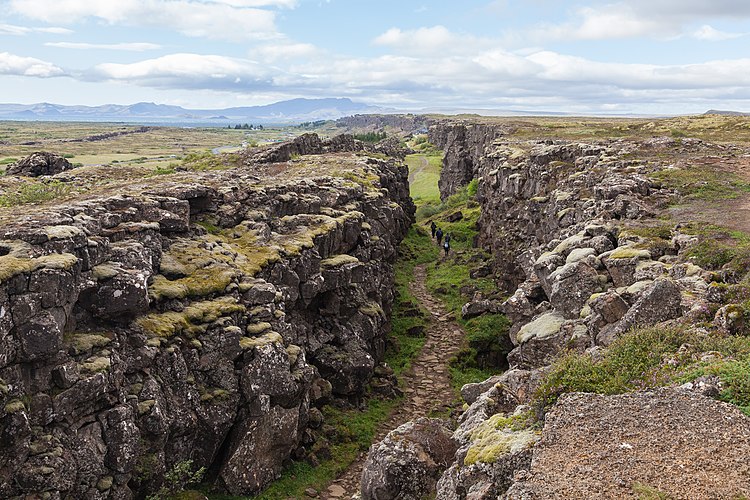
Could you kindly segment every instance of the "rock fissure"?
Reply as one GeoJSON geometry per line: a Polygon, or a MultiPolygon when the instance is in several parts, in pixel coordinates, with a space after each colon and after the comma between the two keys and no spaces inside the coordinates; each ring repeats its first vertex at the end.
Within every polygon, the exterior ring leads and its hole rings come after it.
{"type": "MultiPolygon", "coordinates": [[[[426,341],[419,354],[411,363],[411,367],[401,378],[400,384],[404,393],[403,400],[398,407],[380,427],[374,442],[378,442],[393,430],[410,421],[429,417],[434,413],[442,414],[450,411],[455,402],[455,393],[451,386],[448,368],[449,361],[460,349],[464,340],[464,334],[461,328],[451,317],[440,302],[426,288],[426,272],[424,264],[415,268],[414,281],[410,285],[410,290],[419,303],[429,314],[430,320],[425,330],[426,341]]],[[[350,498],[362,490],[363,498],[376,498],[378,488],[388,481],[388,477],[402,476],[404,471],[388,470],[388,466],[396,461],[394,457],[383,457],[382,462],[377,464],[365,463],[367,456],[363,454],[344,473],[325,490],[320,494],[323,499],[350,498]]],[[[421,487],[420,483],[411,485],[407,482],[400,486],[405,494],[412,487],[421,487]]],[[[387,454],[391,447],[385,445],[382,450],[387,454]]]]}
{"type": "MultiPolygon", "coordinates": [[[[512,321],[509,337],[514,345],[507,358],[510,369],[481,383],[464,386],[461,393],[467,405],[451,438],[457,451],[436,484],[437,499],[516,499],[581,497],[634,498],[644,491],[684,497],[709,498],[723,479],[718,467],[680,467],[681,462],[700,463],[696,455],[709,454],[734,471],[736,460],[730,452],[716,458],[712,450],[727,450],[733,431],[744,437],[750,419],[712,398],[721,396],[722,380],[710,375],[680,386],[680,367],[696,370],[723,355],[697,346],[709,338],[721,339],[744,331],[742,305],[726,305],[714,290],[734,287],[737,279],[729,268],[714,272],[696,266],[689,258],[700,239],[679,224],[655,220],[679,194],[655,180],[673,156],[690,147],[691,155],[737,155],[743,152],[696,141],[685,144],[658,139],[577,141],[545,139],[529,140],[515,134],[515,125],[438,118],[429,125],[429,140],[446,151],[439,185],[443,201],[474,179],[481,211],[477,244],[492,253],[491,271],[499,288],[511,296],[504,301],[479,297],[463,306],[464,318],[500,310],[512,321]],[[731,424],[708,437],[702,415],[726,413],[731,424]],[[565,383],[608,394],[669,385],[671,387],[622,396],[571,394],[565,383]],[[640,332],[640,338],[665,351],[660,360],[649,359],[649,345],[626,343],[640,332]],[[626,363],[644,366],[626,381],[604,370],[635,370],[626,363]],[[670,348],[659,344],[668,335],[689,339],[670,348]],[[661,433],[651,425],[654,420],[680,423],[661,433]],[[678,451],[679,442],[701,442],[700,450],[678,451]],[[623,436],[619,442],[604,442],[614,428],[623,436]],[[669,470],[669,479],[659,480],[654,470],[669,470]],[[619,358],[607,364],[611,347],[619,358]],[[550,408],[544,405],[562,395],[558,403],[550,408]],[[612,428],[601,415],[612,415],[612,428]]],[[[364,498],[420,498],[426,490],[399,496],[396,492],[410,471],[425,471],[434,460],[415,447],[410,455],[401,453],[400,436],[417,425],[419,435],[444,433],[442,422],[414,421],[392,433],[371,451],[369,461],[400,452],[401,476],[382,475],[379,493],[364,498]]],[[[743,496],[750,487],[750,475],[739,471],[722,496],[743,496]]]]}

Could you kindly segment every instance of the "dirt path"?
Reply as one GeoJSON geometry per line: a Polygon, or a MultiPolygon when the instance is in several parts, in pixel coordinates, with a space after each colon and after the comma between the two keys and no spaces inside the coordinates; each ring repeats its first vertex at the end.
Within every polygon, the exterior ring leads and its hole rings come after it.
{"type": "MultiPolygon", "coordinates": [[[[428,292],[425,283],[426,274],[424,266],[417,266],[415,270],[415,279],[409,289],[431,317],[426,329],[426,342],[418,357],[413,361],[411,369],[402,377],[401,387],[405,394],[403,402],[378,431],[375,442],[379,441],[389,432],[404,423],[428,415],[434,411],[444,411],[450,409],[455,397],[450,385],[448,366],[448,361],[460,348],[464,335],[460,327],[450,316],[439,301],[428,292]]],[[[319,496],[323,499],[349,499],[359,492],[359,484],[366,453],[362,453],[360,457],[336,480],[319,496]]]]}
{"type": "Polygon", "coordinates": [[[409,176],[409,181],[410,185],[413,183],[417,174],[420,173],[429,167],[429,161],[426,156],[419,156],[420,164],[417,168],[410,169],[409,176]]]}

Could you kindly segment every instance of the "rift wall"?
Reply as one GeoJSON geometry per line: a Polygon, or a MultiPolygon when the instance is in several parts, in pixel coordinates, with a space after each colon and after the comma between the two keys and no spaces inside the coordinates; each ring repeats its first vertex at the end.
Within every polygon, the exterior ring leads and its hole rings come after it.
{"type": "Polygon", "coordinates": [[[233,494],[254,494],[276,477],[289,456],[302,457],[315,438],[310,429],[321,425],[319,407],[332,397],[358,399],[383,356],[392,300],[393,264],[397,246],[411,223],[414,209],[408,196],[407,169],[396,162],[346,154],[336,162],[354,166],[341,176],[265,181],[242,171],[196,175],[192,183],[160,184],[136,196],[118,195],[57,207],[2,225],[0,235],[0,498],[37,494],[52,498],[132,498],[155,490],[171,467],[190,460],[233,494]]]}

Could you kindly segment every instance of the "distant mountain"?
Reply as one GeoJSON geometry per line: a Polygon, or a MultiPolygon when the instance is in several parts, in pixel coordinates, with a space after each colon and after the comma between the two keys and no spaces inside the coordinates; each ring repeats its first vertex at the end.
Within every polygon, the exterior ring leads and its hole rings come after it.
{"type": "Polygon", "coordinates": [[[15,104],[0,104],[0,120],[104,121],[113,121],[135,123],[163,123],[228,125],[249,123],[256,124],[288,124],[319,120],[335,119],[355,114],[383,113],[393,111],[387,109],[355,102],[347,98],[304,99],[299,98],[261,106],[237,107],[222,109],[187,109],[182,107],[144,102],[128,105],[111,104],[99,106],[69,106],[45,103],[27,105],[15,104]]]}
{"type": "Polygon", "coordinates": [[[737,111],[715,110],[712,109],[704,113],[704,115],[712,115],[735,116],[750,116],[750,113],[741,112],[737,111]]]}

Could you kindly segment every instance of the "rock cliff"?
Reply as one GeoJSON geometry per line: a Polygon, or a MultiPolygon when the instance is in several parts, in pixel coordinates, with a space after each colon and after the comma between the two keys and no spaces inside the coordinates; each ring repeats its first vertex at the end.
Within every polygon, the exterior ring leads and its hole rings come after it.
{"type": "Polygon", "coordinates": [[[397,162],[344,151],[360,149],[351,141],[326,148],[309,136],[314,152],[303,148],[299,142],[264,152],[261,158],[245,158],[246,167],[227,171],[181,174],[120,187],[116,194],[103,191],[77,203],[0,214],[0,497],[81,498],[133,498],[157,490],[166,471],[185,463],[208,468],[208,477],[234,494],[254,494],[276,477],[289,456],[303,457],[322,421],[319,407],[333,397],[357,401],[383,355],[391,308],[395,250],[413,219],[406,168],[397,162]],[[296,154],[329,153],[298,158],[296,154]]]}
{"type": "MultiPolygon", "coordinates": [[[[578,443],[556,457],[565,463],[577,450],[584,454],[599,453],[598,435],[578,436],[581,428],[594,428],[601,419],[597,405],[612,412],[625,411],[628,421],[650,422],[674,401],[684,402],[687,396],[665,391],[625,398],[580,395],[581,410],[567,415],[574,398],[562,399],[552,410],[550,422],[534,424],[540,409],[533,395],[560,354],[574,351],[596,362],[613,342],[633,328],[654,325],[703,329],[697,335],[737,333],[742,314],[733,314],[713,293],[733,278],[701,269],[687,259],[687,251],[698,242],[695,236],[653,220],[655,214],[675,196],[652,178],[663,163],[641,159],[670,157],[661,140],[606,140],[583,143],[558,140],[528,140],[512,133],[512,126],[448,120],[430,126],[430,140],[446,150],[439,186],[443,199],[474,178],[478,180],[477,200],[481,205],[478,244],[491,251],[495,281],[511,295],[505,302],[466,304],[463,316],[472,317],[479,311],[502,310],[512,322],[509,338],[514,347],[508,356],[509,370],[482,383],[465,386],[462,391],[467,406],[452,437],[458,448],[453,461],[437,483],[437,499],[495,499],[510,491],[510,498],[560,498],[591,495],[621,490],[608,482],[628,473],[622,463],[606,465],[611,477],[583,495],[586,483],[602,478],[584,463],[578,464],[579,485],[566,491],[562,486],[569,476],[543,464],[549,444],[579,436],[578,443]],[[647,406],[636,416],[630,405],[634,402],[647,406]],[[561,431],[560,420],[571,425],[561,431]],[[660,147],[658,155],[648,153],[660,147]]],[[[629,435],[642,446],[632,460],[662,460],[661,468],[674,468],[682,460],[691,461],[691,452],[674,449],[661,457],[654,431],[645,431],[645,424],[634,424],[629,435]]],[[[690,399],[697,415],[721,411],[721,404],[703,397],[690,399]]],[[[693,440],[694,422],[663,438],[671,443],[693,440]]],[[[742,495],[750,485],[750,476],[743,471],[731,492],[742,495]]],[[[695,154],[719,156],[725,146],[705,144],[695,154]]],[[[622,484],[628,490],[640,481],[648,485],[655,478],[645,473],[622,484]]],[[[695,352],[694,359],[710,359],[711,353],[695,352]]],[[[735,410],[744,430],[749,420],[735,410]]],[[[710,456],[710,444],[699,452],[710,456]]],[[[731,426],[715,423],[726,433],[731,426]]]]}

